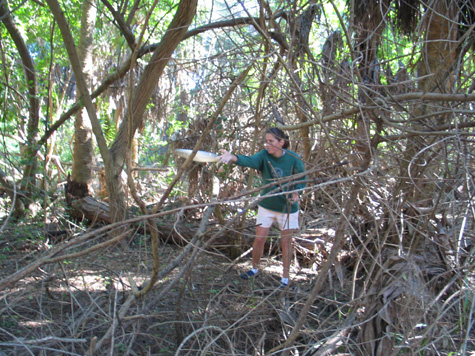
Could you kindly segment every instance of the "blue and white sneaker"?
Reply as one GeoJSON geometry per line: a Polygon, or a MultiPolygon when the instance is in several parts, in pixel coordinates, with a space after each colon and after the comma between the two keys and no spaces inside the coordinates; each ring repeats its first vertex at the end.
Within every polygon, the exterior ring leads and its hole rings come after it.
{"type": "Polygon", "coordinates": [[[251,270],[250,270],[246,272],[241,274],[240,277],[241,279],[248,280],[255,276],[256,274],[257,276],[257,272],[255,272],[251,270]]]}
{"type": "Polygon", "coordinates": [[[279,285],[278,286],[279,289],[286,289],[288,287],[288,283],[285,283],[281,281],[279,285]]]}

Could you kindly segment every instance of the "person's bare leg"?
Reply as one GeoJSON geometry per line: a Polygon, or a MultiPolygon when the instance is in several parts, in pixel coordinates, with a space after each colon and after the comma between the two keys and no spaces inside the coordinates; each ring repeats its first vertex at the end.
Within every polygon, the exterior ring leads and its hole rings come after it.
{"type": "Polygon", "coordinates": [[[255,238],[253,243],[252,260],[252,266],[255,270],[259,268],[260,260],[263,254],[265,244],[270,228],[266,228],[259,226],[258,226],[256,230],[256,233],[255,238]]]}
{"type": "Polygon", "coordinates": [[[289,278],[290,267],[292,255],[292,239],[294,231],[295,230],[283,230],[281,233],[281,249],[282,253],[283,271],[283,278],[289,278]]]}

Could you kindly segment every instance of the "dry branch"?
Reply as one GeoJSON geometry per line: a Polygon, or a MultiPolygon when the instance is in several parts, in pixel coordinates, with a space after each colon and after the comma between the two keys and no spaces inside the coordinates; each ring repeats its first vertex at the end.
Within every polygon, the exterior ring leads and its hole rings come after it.
{"type": "MultiPolygon", "coordinates": [[[[397,95],[390,97],[385,97],[386,104],[390,104],[401,105],[401,103],[413,100],[428,101],[436,101],[472,102],[475,101],[475,94],[451,94],[433,93],[415,92],[413,93],[409,93],[397,95]]],[[[278,125],[281,129],[290,131],[299,129],[303,127],[307,127],[329,122],[350,117],[365,109],[372,109],[376,108],[373,106],[365,108],[364,106],[359,105],[352,108],[330,115],[325,116],[319,115],[319,119],[293,125],[278,125]]],[[[471,123],[469,127],[474,127],[471,123]]],[[[380,100],[384,100],[381,97],[380,100]]]]}

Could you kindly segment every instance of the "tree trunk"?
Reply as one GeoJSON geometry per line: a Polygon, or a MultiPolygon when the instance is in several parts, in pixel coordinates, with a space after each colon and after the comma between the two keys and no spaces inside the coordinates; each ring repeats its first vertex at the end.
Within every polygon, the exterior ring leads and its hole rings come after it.
{"type": "Polygon", "coordinates": [[[162,40],[155,50],[149,63],[146,67],[132,98],[129,114],[122,123],[117,136],[110,150],[108,148],[87,87],[73,39],[63,12],[57,0],[46,0],[54,15],[62,34],[63,38],[76,78],[81,98],[88,113],[92,126],[105,167],[105,179],[110,200],[111,217],[114,222],[123,220],[127,215],[125,191],[121,176],[126,157],[126,151],[129,143],[133,138],[137,129],[143,124],[143,115],[158,81],[174,51],[184,36],[196,12],[197,0],[182,0],[179,5],[176,14],[162,40]]]}
{"type": "MultiPolygon", "coordinates": [[[[423,92],[433,92],[448,93],[452,92],[453,82],[453,68],[457,57],[457,38],[459,33],[456,23],[452,20],[456,18],[457,10],[456,4],[452,1],[448,7],[446,1],[440,0],[433,2],[432,10],[425,14],[426,37],[424,41],[424,47],[419,65],[418,73],[421,78],[419,85],[423,92]]],[[[431,206],[436,190],[437,183],[441,176],[440,169],[444,167],[440,152],[445,146],[436,144],[440,137],[419,135],[408,140],[407,149],[401,164],[401,192],[412,206],[427,208],[431,206]]],[[[411,125],[413,130],[423,132],[446,121],[446,115],[437,115],[433,117],[429,114],[435,110],[440,111],[444,103],[438,103],[437,108],[433,109],[436,105],[432,102],[428,104],[423,103],[415,107],[412,117],[428,117],[420,120],[415,120],[411,125]]],[[[427,221],[426,217],[419,216],[414,210],[409,213],[415,215],[410,222],[418,226],[425,225],[427,221]]],[[[406,243],[416,250],[418,246],[413,239],[424,240],[413,237],[406,243]]]]}
{"type": "MultiPolygon", "coordinates": [[[[79,58],[69,26],[62,10],[57,0],[47,0],[48,5],[54,15],[62,34],[64,44],[66,48],[76,79],[78,89],[92,125],[92,129],[96,139],[105,167],[105,172],[106,184],[112,182],[123,189],[120,179],[120,173],[122,166],[118,169],[116,163],[112,163],[112,158],[107,145],[102,129],[101,125],[97,117],[95,109],[82,70],[81,62],[79,58]],[[116,167],[114,171],[111,170],[116,167]]],[[[113,188],[119,191],[118,187],[108,184],[109,197],[113,188]]],[[[115,197],[118,199],[124,199],[124,195],[122,194],[115,197]]],[[[112,211],[115,211],[115,206],[111,206],[112,211]]],[[[122,206],[125,206],[125,202],[121,202],[122,206]]],[[[116,215],[113,212],[113,219],[116,215]]]]}
{"type": "MultiPolygon", "coordinates": [[[[29,114],[29,118],[27,128],[27,141],[25,145],[24,158],[28,163],[25,168],[21,186],[21,190],[26,193],[31,190],[31,184],[34,184],[34,180],[37,163],[36,154],[37,150],[39,117],[39,104],[36,72],[33,60],[19,30],[17,28],[15,24],[5,1],[0,1],[0,17],[2,21],[7,29],[17,48],[24,68],[26,84],[28,88],[29,114]]],[[[15,215],[22,215],[24,211],[23,203],[17,201],[15,205],[15,215]]]]}
{"type": "Polygon", "coordinates": [[[127,210],[125,203],[125,193],[121,178],[121,174],[126,158],[126,150],[128,146],[128,142],[132,140],[138,128],[143,125],[144,115],[147,105],[166,66],[174,51],[183,38],[195,15],[197,4],[197,0],[181,0],[175,16],[162,39],[160,43],[155,50],[139,81],[132,98],[129,113],[121,124],[116,138],[111,148],[111,159],[109,163],[106,163],[106,183],[108,187],[109,193],[111,212],[113,221],[119,221],[125,218],[127,210]]]}
{"type": "Polygon", "coordinates": [[[302,90],[302,80],[300,76],[306,66],[302,64],[300,69],[298,63],[299,58],[303,61],[306,54],[309,60],[314,59],[309,49],[309,36],[310,32],[318,6],[314,4],[309,6],[294,20],[290,20],[290,44],[294,44],[289,49],[289,66],[291,71],[288,75],[292,76],[290,82],[296,95],[296,112],[299,121],[302,125],[300,129],[300,137],[303,147],[302,149],[304,161],[308,162],[310,156],[312,144],[310,138],[310,132],[309,125],[304,125],[308,120],[309,109],[302,90]]]}
{"type": "MultiPolygon", "coordinates": [[[[429,295],[428,285],[423,273],[424,259],[420,256],[427,256],[422,253],[427,247],[427,227],[432,214],[422,214],[416,210],[418,206],[431,204],[434,198],[431,186],[435,185],[441,164],[441,155],[434,154],[438,149],[433,140],[440,140],[430,136],[416,135],[408,139],[406,150],[401,161],[400,170],[401,182],[394,190],[393,197],[403,196],[405,205],[416,208],[403,211],[405,224],[403,238],[400,234],[392,232],[395,226],[387,226],[379,235],[388,237],[387,242],[380,242],[385,247],[383,264],[373,269],[373,273],[367,276],[368,284],[363,301],[365,321],[361,323],[357,340],[363,345],[358,355],[373,355],[377,356],[394,355],[402,351],[401,346],[411,338],[418,323],[431,323],[434,317],[426,305],[425,296],[429,295]],[[433,155],[440,159],[431,159],[433,155]],[[399,335],[400,341],[394,335],[399,335]]],[[[433,5],[425,13],[426,21],[424,25],[426,35],[418,73],[423,78],[418,82],[423,92],[450,92],[450,84],[451,71],[456,58],[457,30],[454,2],[448,7],[446,1],[439,0],[431,3],[433,5]]],[[[410,125],[413,130],[423,132],[446,118],[440,116],[430,119],[414,120],[410,125]]],[[[411,118],[429,116],[432,109],[429,105],[421,104],[412,111],[411,118]]],[[[424,341],[414,340],[411,345],[412,351],[422,347],[424,341]]],[[[440,110],[441,104],[436,108],[440,110]]]]}
{"type": "MultiPolygon", "coordinates": [[[[92,177],[92,169],[91,167],[94,162],[94,158],[91,121],[85,109],[84,108],[75,115],[75,125],[73,155],[73,162],[71,180],[68,180],[68,184],[73,186],[69,187],[65,189],[72,194],[74,198],[82,198],[90,193],[90,185],[92,177]]],[[[93,66],[93,39],[95,27],[96,15],[96,10],[95,1],[85,1],[82,6],[82,13],[80,37],[78,47],[78,53],[85,81],[90,88],[93,66]]]]}

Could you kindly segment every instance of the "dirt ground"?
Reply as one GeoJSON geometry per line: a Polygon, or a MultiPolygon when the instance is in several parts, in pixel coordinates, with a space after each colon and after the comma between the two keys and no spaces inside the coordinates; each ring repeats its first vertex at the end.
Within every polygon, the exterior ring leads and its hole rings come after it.
{"type": "MultiPolygon", "coordinates": [[[[294,260],[290,287],[284,291],[277,288],[282,270],[278,252],[266,253],[262,261],[262,272],[251,281],[239,279],[239,274],[250,268],[250,250],[244,251],[240,258],[230,260],[223,251],[206,251],[194,250],[173,269],[163,275],[146,296],[129,302],[133,285],[142,286],[149,278],[153,269],[149,238],[138,234],[128,240],[128,250],[118,244],[75,258],[68,258],[60,262],[43,265],[11,287],[3,291],[0,306],[0,350],[7,355],[84,355],[99,342],[103,351],[115,355],[255,355],[262,354],[282,344],[289,335],[310,292],[318,272],[318,263],[314,261],[304,268],[301,261],[294,260]],[[127,313],[120,314],[127,307],[127,313]]],[[[303,333],[296,343],[302,351],[316,346],[321,338],[332,333],[328,326],[340,322],[348,308],[343,305],[349,297],[334,274],[315,302],[306,320],[303,333]],[[326,320],[326,328],[318,331],[321,320],[326,320]]],[[[49,240],[40,245],[11,231],[2,237],[2,264],[0,279],[7,277],[37,259],[51,247],[49,240]]],[[[161,242],[159,250],[161,271],[167,271],[183,250],[182,246],[161,242]]],[[[83,250],[91,246],[83,245],[76,249],[83,250]]]]}

